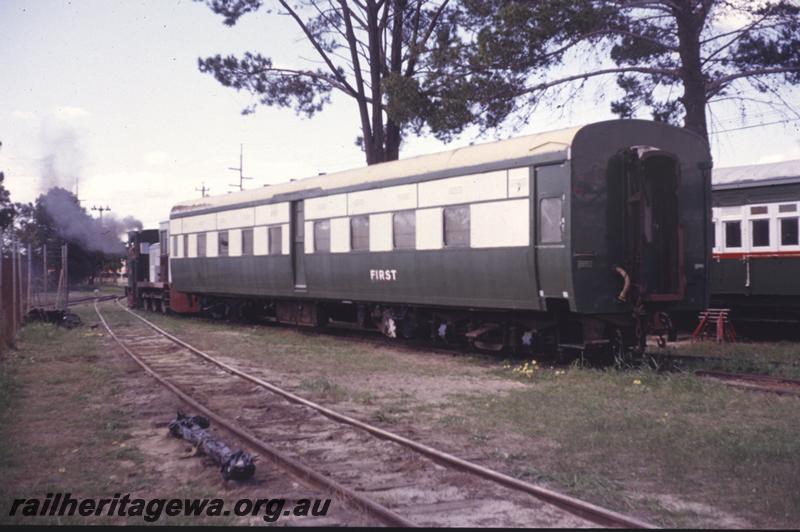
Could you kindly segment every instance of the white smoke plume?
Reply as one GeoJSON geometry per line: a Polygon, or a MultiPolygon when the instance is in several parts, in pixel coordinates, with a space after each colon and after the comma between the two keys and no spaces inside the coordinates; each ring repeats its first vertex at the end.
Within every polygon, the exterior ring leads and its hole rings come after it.
{"type": "Polygon", "coordinates": [[[43,121],[40,132],[40,137],[45,155],[40,160],[40,173],[41,177],[40,190],[44,192],[54,187],[58,187],[74,191],[76,181],[82,172],[85,160],[84,150],[80,132],[77,127],[67,122],[53,119],[43,121]]]}
{"type": "Polygon", "coordinates": [[[91,217],[82,207],[74,194],[76,184],[84,172],[85,155],[83,143],[83,130],[69,120],[77,116],[74,112],[57,114],[42,123],[40,134],[44,155],[40,160],[41,192],[40,203],[52,221],[52,226],[59,238],[79,243],[85,250],[101,252],[107,255],[124,256],[125,250],[121,237],[130,230],[142,228],[142,223],[130,215],[121,219],[109,213],[99,219],[91,217]]]}

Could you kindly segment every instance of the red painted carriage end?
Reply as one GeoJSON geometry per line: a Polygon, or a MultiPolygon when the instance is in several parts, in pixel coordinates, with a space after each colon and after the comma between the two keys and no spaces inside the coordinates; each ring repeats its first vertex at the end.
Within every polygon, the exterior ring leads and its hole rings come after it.
{"type": "Polygon", "coordinates": [[[170,286],[170,307],[173,312],[180,313],[200,313],[200,301],[198,296],[181,292],[170,286]]]}

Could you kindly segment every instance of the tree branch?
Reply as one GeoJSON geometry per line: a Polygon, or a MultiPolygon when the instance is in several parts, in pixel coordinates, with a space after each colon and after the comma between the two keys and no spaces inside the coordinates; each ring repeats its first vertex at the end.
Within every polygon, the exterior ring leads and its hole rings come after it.
{"type": "Polygon", "coordinates": [[[669,69],[642,67],[621,67],[619,68],[611,68],[569,76],[548,82],[542,83],[525,88],[519,92],[519,95],[542,91],[555,86],[564,84],[572,81],[583,80],[594,77],[611,74],[630,73],[655,74],[672,77],[680,80],[680,72],[676,69],[669,69]]]}
{"type": "Polygon", "coordinates": [[[743,71],[718,78],[707,84],[706,92],[709,97],[717,94],[731,82],[737,79],[768,75],[796,72],[800,72],[800,67],[774,67],[770,68],[765,68],[743,71]]]}
{"type": "Polygon", "coordinates": [[[405,77],[410,77],[413,75],[415,66],[421,52],[434,30],[439,18],[443,12],[449,1],[450,0],[444,0],[434,14],[422,38],[418,43],[412,41],[412,49],[409,58],[406,70],[405,77]]]}
{"type": "Polygon", "coordinates": [[[317,41],[313,34],[304,22],[299,16],[288,4],[285,0],[279,0],[280,4],[285,8],[296,22],[301,28],[311,43],[320,55],[332,73],[350,92],[352,96],[356,96],[356,91],[349,83],[346,78],[342,75],[340,70],[335,66],[317,41]]]}
{"type": "Polygon", "coordinates": [[[351,11],[347,4],[347,0],[339,0],[343,13],[348,43],[351,51],[351,56],[357,84],[357,92],[355,95],[359,110],[364,141],[364,146],[367,158],[368,165],[373,162],[374,153],[371,145],[372,131],[367,107],[362,73],[351,19],[351,11]]]}

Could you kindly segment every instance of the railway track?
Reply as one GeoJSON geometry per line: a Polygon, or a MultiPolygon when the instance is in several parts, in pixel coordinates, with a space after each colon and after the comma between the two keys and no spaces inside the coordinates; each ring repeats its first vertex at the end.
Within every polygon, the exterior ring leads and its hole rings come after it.
{"type": "MultiPolygon", "coordinates": [[[[650,359],[662,366],[664,362],[671,362],[679,366],[686,366],[697,365],[703,363],[720,364],[739,363],[744,364],[756,362],[745,359],[716,356],[686,355],[671,353],[667,354],[659,353],[648,353],[647,355],[650,359]]],[[[760,363],[776,368],[785,367],[799,367],[800,363],[796,362],[792,362],[771,360],[760,361],[760,363]]]]}
{"type": "Polygon", "coordinates": [[[114,295],[108,295],[104,296],[92,296],[75,299],[69,301],[68,306],[72,306],[86,303],[90,303],[96,301],[100,302],[113,300],[117,299],[122,296],[114,295]]]}
{"type": "Polygon", "coordinates": [[[694,374],[700,378],[721,382],[727,385],[750,390],[774,393],[784,395],[793,395],[800,396],[800,380],[764,375],[732,373],[713,371],[697,370],[694,374]]]}
{"type": "Polygon", "coordinates": [[[114,331],[95,302],[95,310],[109,333],[140,366],[189,405],[239,437],[308,484],[332,491],[385,524],[392,526],[433,526],[620,527],[652,528],[648,523],[497,472],[328,409],[227,364],[195,348],[121,305],[122,310],[137,318],[136,327],[126,326],[123,334],[114,331]]]}

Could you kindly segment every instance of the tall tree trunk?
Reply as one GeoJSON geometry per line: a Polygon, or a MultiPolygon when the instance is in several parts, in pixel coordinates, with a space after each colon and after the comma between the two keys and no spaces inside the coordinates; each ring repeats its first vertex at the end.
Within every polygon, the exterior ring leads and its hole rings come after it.
{"type": "Polygon", "coordinates": [[[372,124],[373,144],[377,157],[376,163],[385,161],[384,142],[382,88],[381,83],[384,63],[381,51],[381,31],[378,20],[378,7],[375,0],[367,0],[367,20],[370,76],[372,107],[372,124]]]}
{"type": "MultiPolygon", "coordinates": [[[[392,75],[400,76],[402,72],[402,60],[403,29],[405,22],[404,17],[406,6],[406,0],[394,0],[393,9],[393,22],[391,34],[391,49],[390,54],[389,69],[392,75]]],[[[385,153],[385,161],[398,160],[401,140],[401,129],[397,123],[387,117],[386,128],[385,153]]]]}
{"type": "Polygon", "coordinates": [[[700,53],[701,49],[700,40],[700,35],[705,22],[706,11],[694,11],[692,7],[693,2],[683,2],[682,6],[675,11],[679,42],[679,54],[681,58],[681,76],[684,88],[684,93],[681,99],[685,110],[684,127],[699,134],[708,142],[708,135],[706,109],[706,89],[705,78],[703,74],[700,53]]]}
{"type": "Polygon", "coordinates": [[[386,125],[385,157],[385,161],[390,161],[399,159],[399,150],[402,138],[400,129],[396,123],[390,119],[388,119],[386,125]]]}
{"type": "Polygon", "coordinates": [[[363,138],[363,146],[367,159],[367,164],[370,165],[380,161],[378,154],[375,149],[375,139],[371,128],[367,102],[364,89],[364,85],[357,48],[357,42],[353,28],[349,8],[345,0],[340,0],[346,31],[346,36],[350,50],[356,79],[356,83],[357,93],[354,97],[358,105],[361,122],[363,138]]]}

